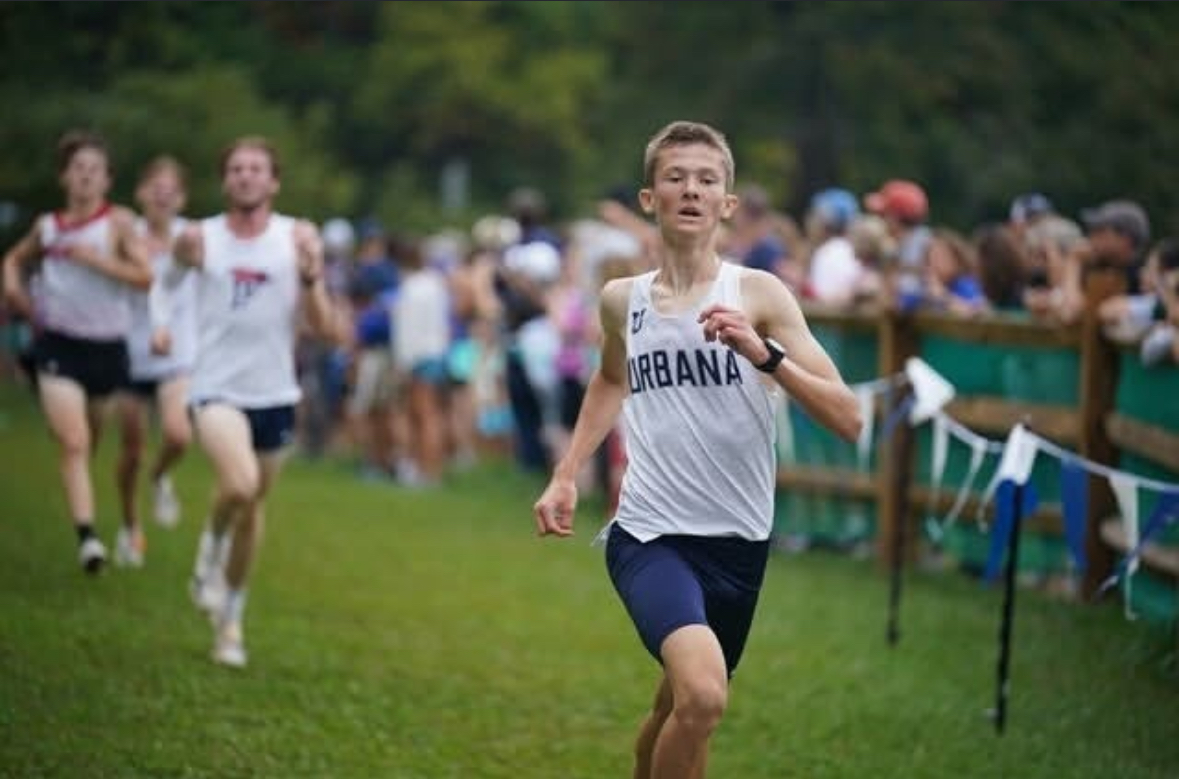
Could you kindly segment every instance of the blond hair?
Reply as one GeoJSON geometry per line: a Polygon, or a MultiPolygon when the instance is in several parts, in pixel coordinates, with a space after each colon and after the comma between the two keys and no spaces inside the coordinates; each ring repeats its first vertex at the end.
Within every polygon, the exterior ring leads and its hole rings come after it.
{"type": "Polygon", "coordinates": [[[735,166],[734,159],[726,138],[721,132],[706,124],[688,121],[676,121],[667,125],[655,134],[647,144],[644,159],[644,180],[646,185],[651,185],[654,180],[655,169],[660,152],[670,147],[700,144],[713,148],[721,154],[725,176],[726,192],[733,189],[735,178],[735,166]]]}

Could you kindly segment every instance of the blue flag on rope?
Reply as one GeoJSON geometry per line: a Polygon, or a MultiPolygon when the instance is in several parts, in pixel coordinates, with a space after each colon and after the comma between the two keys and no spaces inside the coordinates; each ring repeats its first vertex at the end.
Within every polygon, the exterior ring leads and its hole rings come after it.
{"type": "Polygon", "coordinates": [[[1087,523],[1089,474],[1077,461],[1070,458],[1062,460],[1060,477],[1063,508],[1064,529],[1067,544],[1079,572],[1085,572],[1087,565],[1087,560],[1085,548],[1085,532],[1087,523]]]}
{"type": "Polygon", "coordinates": [[[890,413],[883,424],[881,435],[882,439],[888,439],[891,435],[897,424],[903,419],[907,417],[916,400],[915,396],[910,394],[894,409],[890,413]]]}
{"type": "Polygon", "coordinates": [[[1172,522],[1179,520],[1179,492],[1170,491],[1161,493],[1140,535],[1136,545],[1121,562],[1115,571],[1101,586],[1098,591],[1098,595],[1103,594],[1121,580],[1132,563],[1140,558],[1144,547],[1147,542],[1156,532],[1172,522]]]}
{"type": "MultiPolygon", "coordinates": [[[[984,572],[984,583],[993,583],[1003,562],[1011,532],[1019,532],[1016,522],[1014,501],[1015,483],[1012,479],[1004,479],[997,487],[994,500],[995,512],[995,522],[992,529],[990,546],[984,572]]],[[[1038,496],[1030,483],[1023,486],[1023,498],[1020,514],[1021,519],[1027,518],[1034,512],[1038,504],[1038,496]]]]}

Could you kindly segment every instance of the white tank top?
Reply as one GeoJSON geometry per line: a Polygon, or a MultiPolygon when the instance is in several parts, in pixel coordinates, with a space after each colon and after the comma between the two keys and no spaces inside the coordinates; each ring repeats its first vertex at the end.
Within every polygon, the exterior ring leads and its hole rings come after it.
{"type": "MultiPolygon", "coordinates": [[[[151,337],[154,330],[150,309],[149,292],[132,290],[129,300],[131,323],[127,338],[131,379],[139,381],[153,381],[188,372],[195,360],[196,344],[196,316],[194,290],[195,274],[185,273],[177,286],[169,290],[170,307],[167,325],[171,339],[171,352],[166,355],[154,355],[151,350],[151,337]]],[[[153,284],[164,284],[173,260],[169,249],[152,256],[154,279],[153,284]]],[[[177,218],[171,223],[170,234],[174,240],[186,224],[185,219],[177,218]]],[[[147,235],[148,229],[146,222],[141,219],[136,221],[136,230],[141,235],[147,235]]]]}
{"type": "Polygon", "coordinates": [[[295,404],[302,397],[295,372],[294,354],[299,286],[292,218],[273,213],[264,232],[251,239],[239,239],[230,232],[224,214],[201,221],[204,244],[204,266],[196,275],[196,298],[198,346],[190,384],[190,400],[195,403],[217,400],[245,409],[295,404]]]}
{"type": "Polygon", "coordinates": [[[767,539],[772,528],[775,481],[775,414],[780,394],[749,361],[718,342],[706,343],[697,315],[713,302],[740,309],[740,267],[724,261],[712,288],[696,308],[679,315],[662,315],[654,309],[650,296],[655,271],[636,277],[632,284],[627,320],[627,365],[629,392],[623,407],[628,462],[615,521],[642,542],[666,534],[740,537],[757,541],[767,539]]]}
{"type": "Polygon", "coordinates": [[[113,231],[111,227],[111,204],[106,204],[84,222],[70,225],[58,213],[42,215],[39,224],[40,240],[44,250],[38,299],[38,310],[42,325],[48,330],[83,339],[106,341],[124,339],[130,327],[129,286],[102,273],[72,260],[64,252],[65,247],[73,245],[93,245],[106,255],[113,251],[113,231]]]}

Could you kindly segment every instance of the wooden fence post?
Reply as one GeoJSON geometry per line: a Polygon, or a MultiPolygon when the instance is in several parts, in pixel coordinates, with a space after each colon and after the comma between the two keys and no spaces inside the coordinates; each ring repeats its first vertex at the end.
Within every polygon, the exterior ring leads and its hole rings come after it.
{"type": "MultiPolygon", "coordinates": [[[[881,441],[883,452],[877,471],[878,529],[876,537],[878,563],[885,570],[889,570],[899,549],[898,540],[910,535],[909,501],[912,473],[913,445],[914,438],[912,428],[903,421],[895,426],[890,439],[881,441]]],[[[910,316],[889,310],[881,311],[878,322],[880,376],[892,376],[904,370],[906,360],[917,353],[915,331],[910,316]]],[[[902,400],[903,393],[894,390],[892,407],[884,409],[885,419],[902,400]]],[[[904,549],[905,560],[913,560],[915,544],[910,543],[904,549]]]]}
{"type": "MultiPolygon", "coordinates": [[[[1126,286],[1125,274],[1122,270],[1105,269],[1088,273],[1085,282],[1085,308],[1082,321],[1082,327],[1079,399],[1081,416],[1079,453],[1093,461],[1116,467],[1116,450],[1106,431],[1105,418],[1116,406],[1119,359],[1117,348],[1104,338],[1097,312],[1099,304],[1108,297],[1124,293],[1126,286]]],[[[1116,510],[1116,502],[1105,478],[1090,474],[1089,479],[1089,502],[1086,530],[1086,555],[1088,564],[1082,582],[1082,593],[1086,599],[1095,594],[1101,583],[1113,572],[1114,551],[1102,541],[1100,523],[1116,510]]]]}

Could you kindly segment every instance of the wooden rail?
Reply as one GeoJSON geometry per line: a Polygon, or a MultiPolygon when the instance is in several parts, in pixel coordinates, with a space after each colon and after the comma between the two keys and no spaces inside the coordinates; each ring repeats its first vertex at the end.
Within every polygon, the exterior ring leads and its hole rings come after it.
{"type": "MultiPolygon", "coordinates": [[[[1095,313],[1099,302],[1124,288],[1121,274],[1092,274],[1086,284],[1087,310],[1082,322],[1070,326],[1052,325],[1012,316],[965,318],[926,312],[908,315],[878,308],[840,309],[804,303],[808,323],[842,332],[876,335],[879,376],[891,376],[903,371],[907,358],[920,355],[924,338],[949,338],[965,344],[1052,350],[1076,349],[1079,357],[1079,375],[1061,380],[1077,381],[1077,405],[1021,400],[991,395],[957,396],[945,409],[950,416],[980,434],[993,439],[1003,438],[1017,422],[1023,422],[1038,434],[1097,462],[1116,467],[1118,450],[1133,452],[1179,474],[1179,433],[1117,413],[1115,405],[1120,356],[1118,347],[1103,338],[1095,313]]],[[[874,499],[877,505],[877,561],[886,567],[896,555],[898,537],[913,539],[917,519],[925,514],[931,498],[931,489],[912,483],[914,439],[912,428],[902,423],[885,442],[877,470],[870,473],[850,468],[829,468],[800,464],[781,469],[777,482],[783,490],[846,499],[874,499]]],[[[1089,563],[1082,589],[1088,595],[1112,572],[1116,554],[1126,551],[1108,517],[1116,513],[1116,504],[1105,479],[1092,477],[1089,484],[1090,512],[1085,542],[1089,563]]],[[[1038,531],[1060,534],[1063,530],[1061,506],[1052,503],[1042,506],[1030,520],[1038,531]]],[[[1179,577],[1179,550],[1152,548],[1150,560],[1179,577]]],[[[932,495],[934,509],[944,513],[957,497],[947,489],[932,495]]],[[[974,517],[978,495],[969,498],[962,516],[974,517]]],[[[907,544],[905,559],[914,558],[913,544],[907,544]]]]}

